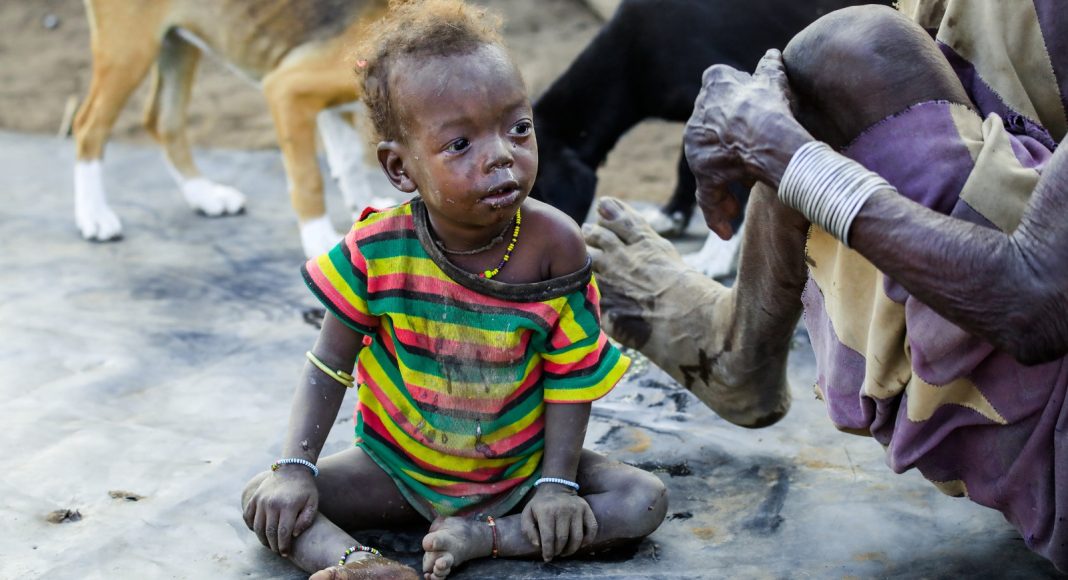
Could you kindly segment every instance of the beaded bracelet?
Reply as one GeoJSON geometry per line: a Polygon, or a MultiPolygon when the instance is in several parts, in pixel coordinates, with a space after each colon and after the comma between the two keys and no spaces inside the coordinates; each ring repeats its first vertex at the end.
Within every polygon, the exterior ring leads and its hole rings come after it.
{"type": "Polygon", "coordinates": [[[552,483],[566,486],[572,488],[573,490],[578,491],[580,487],[578,483],[570,481],[565,479],[553,477],[543,477],[535,481],[534,486],[535,488],[544,483],[552,483]]]}
{"type": "Polygon", "coordinates": [[[270,467],[272,471],[277,471],[282,465],[291,464],[302,465],[308,468],[312,473],[314,477],[318,477],[319,473],[319,470],[317,466],[311,462],[301,458],[282,458],[273,463],[270,467]]]}
{"type": "Polygon", "coordinates": [[[306,351],[306,356],[318,369],[338,382],[348,388],[353,388],[355,380],[352,375],[344,371],[331,369],[314,354],[310,351],[306,351]]]}
{"type": "Polygon", "coordinates": [[[380,551],[371,547],[357,544],[346,549],[343,555],[338,562],[338,566],[344,566],[348,557],[352,554],[360,551],[370,553],[377,556],[381,556],[380,551]]]}

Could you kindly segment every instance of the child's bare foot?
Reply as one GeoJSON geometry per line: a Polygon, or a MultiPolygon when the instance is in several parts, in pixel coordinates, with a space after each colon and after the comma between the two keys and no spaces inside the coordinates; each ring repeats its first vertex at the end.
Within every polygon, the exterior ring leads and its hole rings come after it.
{"type": "Polygon", "coordinates": [[[420,580],[418,574],[412,569],[398,562],[380,556],[368,555],[359,559],[350,558],[344,566],[333,566],[315,573],[308,580],[420,580]]]}
{"type": "Polygon", "coordinates": [[[422,545],[425,552],[423,560],[424,580],[442,580],[448,576],[454,568],[471,559],[490,556],[492,552],[492,532],[487,523],[456,517],[442,519],[438,518],[432,525],[428,534],[423,538],[422,545]]]}

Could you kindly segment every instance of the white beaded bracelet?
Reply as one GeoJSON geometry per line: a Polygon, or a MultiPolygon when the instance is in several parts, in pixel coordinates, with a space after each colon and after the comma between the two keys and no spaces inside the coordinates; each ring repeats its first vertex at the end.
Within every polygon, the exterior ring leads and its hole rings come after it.
{"type": "Polygon", "coordinates": [[[800,147],[791,159],[780,182],[778,193],[780,200],[788,206],[798,210],[808,219],[834,236],[848,247],[848,233],[853,221],[868,198],[880,189],[895,189],[877,174],[868,170],[858,163],[836,152],[827,144],[817,141],[812,141],[800,147]]]}
{"type": "Polygon", "coordinates": [[[317,466],[311,462],[301,458],[282,458],[284,459],[279,459],[271,465],[271,471],[277,471],[281,465],[294,464],[301,465],[311,470],[313,477],[318,477],[319,473],[319,470],[317,466]]]}
{"type": "Polygon", "coordinates": [[[580,487],[578,483],[570,481],[565,479],[553,477],[542,477],[535,481],[534,486],[535,488],[544,483],[552,483],[566,486],[578,491],[580,487]]]}

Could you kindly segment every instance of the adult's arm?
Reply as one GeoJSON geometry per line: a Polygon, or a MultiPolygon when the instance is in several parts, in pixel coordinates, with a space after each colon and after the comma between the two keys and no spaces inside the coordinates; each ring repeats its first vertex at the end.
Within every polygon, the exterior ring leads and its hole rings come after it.
{"type": "Polygon", "coordinates": [[[1027,365],[1045,362],[1068,355],[1068,147],[1056,151],[1041,177],[1018,228],[1010,235],[937,213],[889,190],[879,191],[865,203],[850,229],[851,245],[881,270],[940,315],[1005,351],[1027,365]]]}
{"type": "MultiPolygon", "coordinates": [[[[1058,149],[1044,171],[1019,227],[1010,235],[934,212],[888,189],[877,192],[862,207],[849,232],[850,245],[933,310],[964,329],[1029,364],[1053,360],[1068,352],[1068,179],[1068,151],[1058,149]]],[[[779,53],[773,50],[762,60],[753,76],[721,66],[706,70],[703,88],[686,131],[687,156],[698,179],[698,200],[710,226],[723,237],[725,223],[736,204],[725,189],[729,181],[757,180],[777,188],[790,159],[800,146],[814,139],[790,113],[789,88],[779,53]]]]}

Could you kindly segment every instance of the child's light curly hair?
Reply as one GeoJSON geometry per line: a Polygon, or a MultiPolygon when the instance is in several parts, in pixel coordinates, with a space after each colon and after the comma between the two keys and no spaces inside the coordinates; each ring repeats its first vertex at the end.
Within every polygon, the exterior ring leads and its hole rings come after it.
{"type": "Polygon", "coordinates": [[[391,100],[390,76],[392,67],[402,58],[452,55],[469,53],[484,45],[495,45],[503,48],[503,40],[498,31],[500,19],[481,8],[469,6],[462,0],[391,0],[385,16],[369,25],[364,36],[355,48],[356,63],[355,69],[357,85],[362,89],[362,98],[373,124],[376,140],[400,140],[403,133],[396,109],[391,100]]]}

